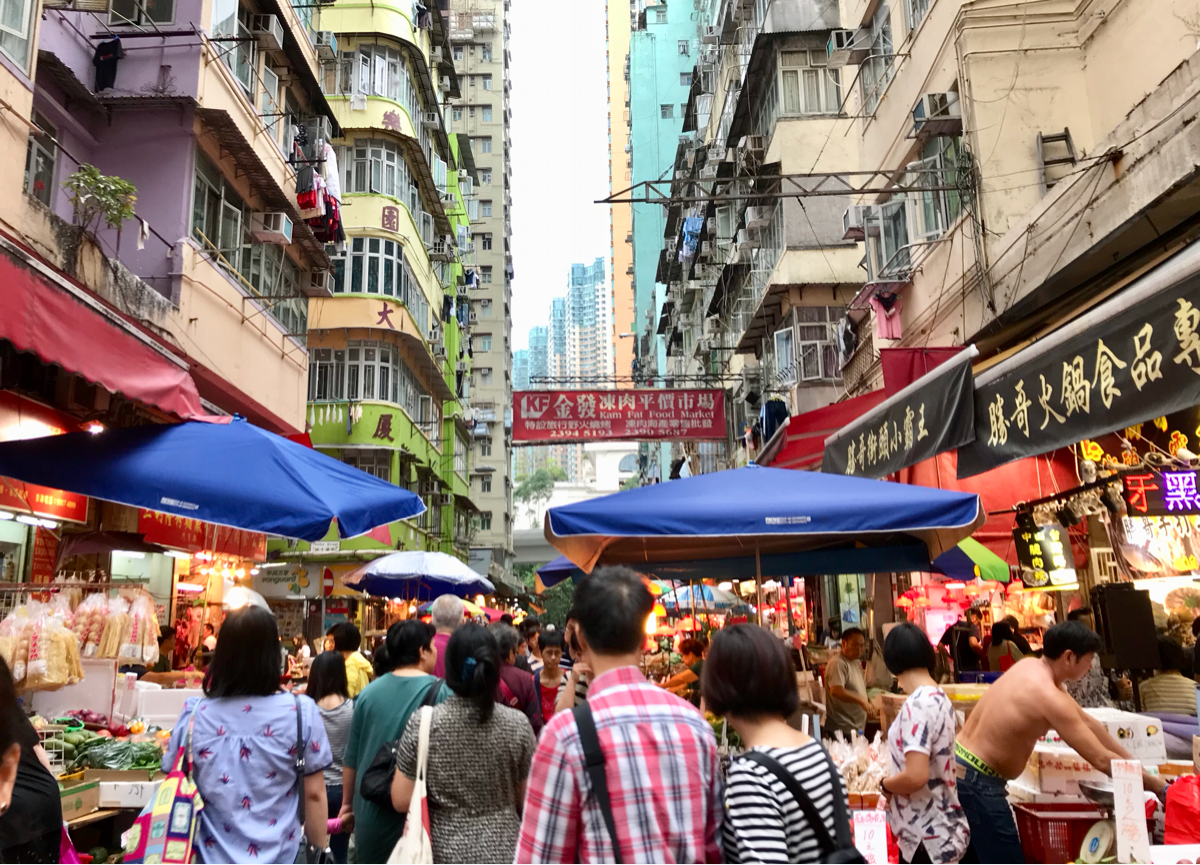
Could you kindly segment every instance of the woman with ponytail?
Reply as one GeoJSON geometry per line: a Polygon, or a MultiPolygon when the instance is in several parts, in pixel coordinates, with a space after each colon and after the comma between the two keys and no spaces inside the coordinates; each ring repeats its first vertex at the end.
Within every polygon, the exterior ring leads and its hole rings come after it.
{"type": "MultiPolygon", "coordinates": [[[[494,701],[502,662],[495,636],[482,626],[468,623],[455,630],[445,649],[445,674],[451,696],[433,710],[426,779],[434,862],[513,862],[520,824],[520,810],[536,740],[524,714],[494,701]]],[[[417,769],[419,713],[413,713],[401,738],[392,790],[393,807],[400,812],[408,811],[417,769]]]]}

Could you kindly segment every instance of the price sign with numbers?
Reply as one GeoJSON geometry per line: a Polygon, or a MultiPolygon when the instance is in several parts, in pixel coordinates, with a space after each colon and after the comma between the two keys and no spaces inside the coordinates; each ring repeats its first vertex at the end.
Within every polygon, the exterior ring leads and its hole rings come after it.
{"type": "Polygon", "coordinates": [[[887,845],[887,812],[876,810],[860,810],[853,812],[854,841],[857,848],[871,865],[884,865],[888,864],[887,845]]]}
{"type": "Polygon", "coordinates": [[[1117,840],[1117,862],[1149,862],[1151,858],[1149,839],[1146,826],[1145,803],[1141,761],[1132,760],[1113,760],[1111,764],[1113,782],[1117,840]]]}

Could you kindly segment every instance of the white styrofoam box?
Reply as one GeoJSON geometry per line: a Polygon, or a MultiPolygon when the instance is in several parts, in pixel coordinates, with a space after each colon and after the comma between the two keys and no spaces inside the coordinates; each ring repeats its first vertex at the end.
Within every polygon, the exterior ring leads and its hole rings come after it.
{"type": "Polygon", "coordinates": [[[141,809],[148,803],[157,790],[159,781],[107,781],[99,783],[99,808],[132,808],[141,809]]]}
{"type": "MultiPolygon", "coordinates": [[[[1090,708],[1084,710],[1105,725],[1110,735],[1136,759],[1148,764],[1156,765],[1167,760],[1166,745],[1161,722],[1155,717],[1106,708],[1090,708]]],[[[1052,745],[1065,745],[1055,731],[1051,730],[1039,741],[1052,745]]]]}
{"type": "Polygon", "coordinates": [[[54,691],[36,691],[32,696],[32,709],[48,720],[63,715],[66,711],[89,709],[112,717],[116,682],[118,678],[116,661],[112,659],[80,659],[84,676],[82,680],[54,691]]]}
{"type": "Polygon", "coordinates": [[[1081,795],[1073,795],[1043,792],[1025,782],[1024,775],[1015,780],[1008,782],[1006,789],[1010,801],[1039,804],[1090,804],[1088,800],[1081,795]]]}
{"type": "Polygon", "coordinates": [[[198,688],[185,689],[169,688],[134,688],[129,710],[130,714],[121,718],[123,724],[134,718],[142,718],[149,724],[169,729],[174,727],[188,699],[202,697],[204,692],[198,688]]]}

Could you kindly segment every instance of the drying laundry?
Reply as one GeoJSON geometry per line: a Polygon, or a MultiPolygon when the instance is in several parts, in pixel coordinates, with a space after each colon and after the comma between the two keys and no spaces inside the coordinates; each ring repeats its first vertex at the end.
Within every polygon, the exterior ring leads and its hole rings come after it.
{"type": "Polygon", "coordinates": [[[899,295],[893,292],[880,291],[868,299],[874,313],[876,321],[876,334],[879,339],[898,340],[902,338],[901,313],[903,306],[903,300],[899,295]]]}

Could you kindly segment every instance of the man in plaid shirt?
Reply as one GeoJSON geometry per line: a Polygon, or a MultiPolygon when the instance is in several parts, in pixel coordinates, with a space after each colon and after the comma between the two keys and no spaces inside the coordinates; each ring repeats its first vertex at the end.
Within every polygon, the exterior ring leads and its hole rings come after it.
{"type": "Polygon", "coordinates": [[[647,620],[654,599],[640,577],[625,567],[598,570],[575,588],[573,617],[577,627],[568,633],[573,655],[592,669],[588,699],[604,758],[608,790],[620,850],[617,858],[589,780],[577,724],[573,712],[559,712],[545,726],[533,758],[515,861],[519,863],[678,862],[720,862],[719,831],[723,813],[719,761],[713,730],[695,707],[647,681],[638,669],[647,620]]]}

